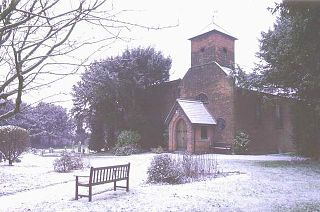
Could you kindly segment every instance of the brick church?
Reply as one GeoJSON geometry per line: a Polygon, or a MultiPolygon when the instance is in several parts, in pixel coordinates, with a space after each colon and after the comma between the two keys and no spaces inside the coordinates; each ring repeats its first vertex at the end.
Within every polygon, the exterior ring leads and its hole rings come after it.
{"type": "Polygon", "coordinates": [[[294,149],[293,143],[291,138],[292,130],[290,107],[290,99],[237,87],[234,82],[234,80],[230,74],[235,65],[235,56],[234,51],[236,38],[217,30],[213,30],[191,38],[191,67],[182,79],[168,82],[153,88],[153,92],[157,95],[149,103],[147,113],[149,117],[153,117],[154,121],[162,124],[168,131],[168,142],[167,144],[169,151],[183,150],[192,153],[197,153],[210,152],[216,143],[223,143],[227,145],[232,145],[235,135],[238,130],[244,131],[248,134],[251,141],[249,148],[250,153],[277,153],[293,151],[294,149]]]}

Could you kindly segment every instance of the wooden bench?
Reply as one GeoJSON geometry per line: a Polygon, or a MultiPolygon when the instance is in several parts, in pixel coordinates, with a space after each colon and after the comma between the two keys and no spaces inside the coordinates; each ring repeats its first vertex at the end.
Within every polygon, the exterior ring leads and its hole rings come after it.
{"type": "Polygon", "coordinates": [[[229,153],[230,155],[232,148],[233,147],[229,144],[224,142],[216,142],[212,143],[212,144],[210,148],[214,151],[212,152],[225,153],[229,153]]]}
{"type": "Polygon", "coordinates": [[[113,166],[101,167],[96,167],[98,168],[91,167],[90,170],[90,175],[88,176],[76,176],[75,198],[77,201],[79,197],[88,197],[90,202],[91,200],[92,202],[92,187],[96,185],[99,185],[113,182],[114,184],[114,191],[116,191],[116,188],[125,188],[128,193],[129,189],[129,177],[130,163],[126,164],[113,166]],[[79,193],[79,186],[84,187],[88,187],[89,190],[88,195],[80,194],[79,193]],[[126,186],[117,186],[117,181],[123,181],[121,180],[126,180],[126,186]]]}

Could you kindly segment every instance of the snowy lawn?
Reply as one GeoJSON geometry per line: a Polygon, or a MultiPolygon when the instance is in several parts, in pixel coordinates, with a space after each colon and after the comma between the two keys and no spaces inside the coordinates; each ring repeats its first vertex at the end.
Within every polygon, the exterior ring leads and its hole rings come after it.
{"type": "Polygon", "coordinates": [[[75,184],[75,175],[86,175],[90,172],[88,168],[68,173],[54,173],[52,164],[55,157],[43,157],[26,153],[22,158],[22,162],[10,167],[0,162],[0,211],[139,211],[291,211],[320,211],[320,167],[319,163],[299,158],[281,155],[253,156],[223,155],[217,155],[218,165],[219,170],[225,173],[234,173],[228,175],[203,181],[177,185],[152,185],[145,182],[147,178],[147,170],[154,153],[128,156],[90,156],[86,158],[87,166],[102,166],[122,164],[131,162],[130,179],[130,189],[128,193],[120,189],[114,192],[111,183],[93,187],[93,192],[98,194],[93,196],[93,202],[88,202],[88,198],[82,198],[78,201],[74,200],[75,184]]]}

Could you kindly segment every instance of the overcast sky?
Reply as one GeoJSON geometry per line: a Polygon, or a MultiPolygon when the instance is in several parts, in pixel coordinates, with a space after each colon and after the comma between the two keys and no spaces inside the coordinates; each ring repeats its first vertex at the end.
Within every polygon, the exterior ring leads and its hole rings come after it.
{"type": "MultiPolygon", "coordinates": [[[[197,1],[169,0],[154,1],[150,0],[114,0],[113,3],[115,10],[132,10],[122,14],[121,18],[127,21],[149,26],[164,26],[179,25],[172,28],[160,30],[132,29],[129,31],[124,31],[122,35],[134,39],[130,42],[118,41],[102,51],[97,52],[91,59],[91,61],[105,58],[109,56],[114,56],[119,54],[126,48],[141,46],[143,47],[150,46],[155,47],[159,51],[172,58],[171,80],[182,78],[190,66],[190,42],[188,39],[192,37],[214,29],[220,30],[219,26],[231,35],[237,38],[235,49],[235,58],[236,62],[247,71],[254,67],[256,61],[255,54],[259,49],[259,39],[262,31],[266,31],[273,26],[275,18],[266,8],[275,6],[274,0],[198,0],[197,1]]],[[[67,94],[52,98],[47,101],[66,100],[71,100],[60,104],[71,109],[72,103],[70,93],[73,84],[81,78],[79,76],[75,76],[55,84],[49,89],[45,91],[46,95],[50,95],[55,92],[61,92],[67,94]]],[[[96,33],[88,28],[87,32],[92,33],[96,33]]],[[[39,96],[35,92],[32,97],[39,96]]]]}

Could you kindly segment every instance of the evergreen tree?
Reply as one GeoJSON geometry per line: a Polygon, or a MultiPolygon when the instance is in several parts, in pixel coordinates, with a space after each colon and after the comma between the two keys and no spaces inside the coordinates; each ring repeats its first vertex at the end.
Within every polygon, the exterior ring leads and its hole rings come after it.
{"type": "Polygon", "coordinates": [[[273,12],[279,15],[273,29],[263,33],[260,42],[261,46],[258,55],[262,61],[254,74],[259,81],[260,89],[267,88],[272,88],[278,91],[284,92],[287,96],[294,96],[300,103],[294,105],[293,115],[295,115],[294,122],[294,139],[296,143],[297,149],[302,154],[315,157],[319,156],[320,138],[319,130],[320,110],[320,38],[320,30],[319,26],[320,20],[320,2],[314,1],[283,1],[283,3],[277,5],[273,12]]]}
{"type": "MultiPolygon", "coordinates": [[[[104,131],[106,134],[108,146],[114,146],[116,136],[115,134],[123,129],[130,129],[137,130],[143,136],[148,125],[148,119],[145,117],[143,105],[148,98],[146,90],[150,87],[161,83],[169,79],[169,71],[171,67],[171,59],[163,56],[161,52],[157,52],[154,48],[149,47],[145,48],[138,47],[133,49],[126,49],[122,55],[115,57],[111,57],[101,61],[92,63],[90,67],[83,75],[80,82],[73,88],[74,104],[73,113],[75,117],[81,115],[85,120],[94,119],[98,117],[103,117],[104,125],[104,131]],[[95,110],[99,115],[93,115],[95,110]],[[99,109],[96,107],[99,103],[99,109]]],[[[93,133],[101,132],[94,129],[97,125],[92,122],[87,122],[93,133]]],[[[95,139],[95,135],[90,137],[95,139]]]]}

